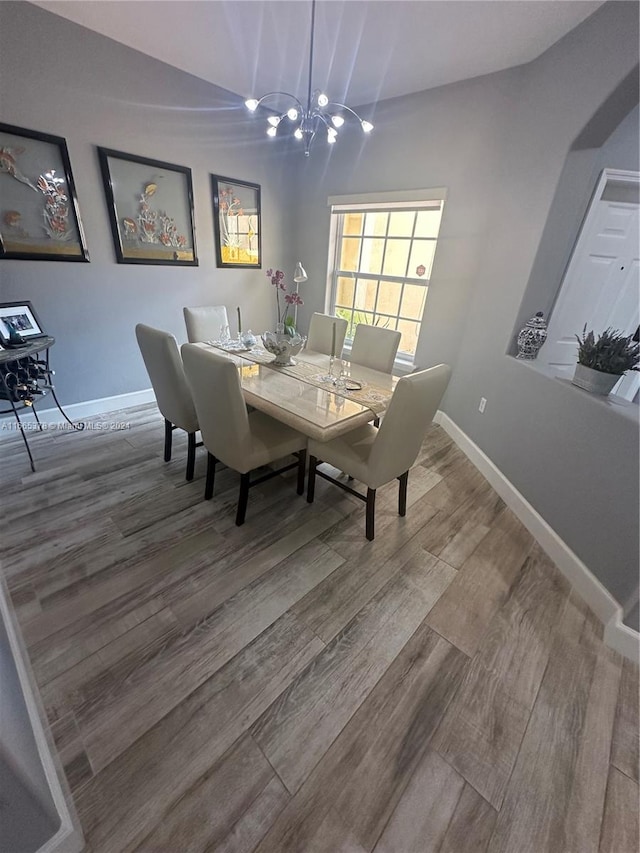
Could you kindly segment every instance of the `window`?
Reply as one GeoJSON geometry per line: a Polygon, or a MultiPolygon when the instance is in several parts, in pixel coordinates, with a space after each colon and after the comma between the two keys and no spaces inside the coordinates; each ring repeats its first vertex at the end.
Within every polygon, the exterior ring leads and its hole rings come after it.
{"type": "Polygon", "coordinates": [[[366,323],[400,331],[402,335],[398,357],[413,361],[424,311],[444,202],[443,198],[426,201],[391,201],[332,205],[332,242],[330,311],[348,320],[347,342],[352,341],[357,324],[366,323]]]}

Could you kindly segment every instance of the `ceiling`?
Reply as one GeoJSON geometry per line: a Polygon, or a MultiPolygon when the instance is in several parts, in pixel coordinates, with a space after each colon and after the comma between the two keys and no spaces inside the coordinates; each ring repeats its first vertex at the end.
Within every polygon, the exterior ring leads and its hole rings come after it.
{"type": "MultiPolygon", "coordinates": [[[[357,106],[509,68],[533,60],[602,5],[603,0],[317,0],[313,87],[326,90],[332,100],[357,106]]],[[[288,91],[306,100],[311,3],[306,0],[40,0],[39,6],[244,97],[259,96],[269,91],[288,91]]]]}

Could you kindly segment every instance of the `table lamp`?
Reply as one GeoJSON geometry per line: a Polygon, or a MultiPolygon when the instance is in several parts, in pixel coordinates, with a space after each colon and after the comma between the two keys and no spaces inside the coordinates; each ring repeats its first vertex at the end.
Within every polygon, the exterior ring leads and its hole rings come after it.
{"type": "MultiPolygon", "coordinates": [[[[300,261],[298,261],[295,270],[293,279],[296,284],[296,292],[298,294],[299,284],[306,282],[308,279],[306,272],[300,261]]],[[[297,316],[298,306],[296,303],[294,310],[294,325],[297,329],[297,316]]]]}

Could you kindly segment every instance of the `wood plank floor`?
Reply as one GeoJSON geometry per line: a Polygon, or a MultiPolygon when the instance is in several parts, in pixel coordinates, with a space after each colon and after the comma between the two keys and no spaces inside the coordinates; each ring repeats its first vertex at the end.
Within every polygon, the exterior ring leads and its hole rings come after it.
{"type": "Polygon", "coordinates": [[[185,483],[186,436],[175,433],[173,461],[162,463],[163,423],[154,406],[145,406],[94,419],[86,431],[29,434],[38,470],[32,474],[18,433],[0,434],[2,565],[90,851],[273,853],[638,853],[638,670],[603,645],[601,626],[520,523],[441,428],[432,426],[410,477],[407,518],[397,517],[395,483],[378,491],[376,541],[365,540],[363,504],[320,479],[313,506],[296,495],[293,476],[278,477],[251,490],[246,525],[234,527],[239,477],[226,469],[218,474],[214,500],[203,502],[205,455],[199,451],[194,482],[185,483]],[[108,429],[115,420],[129,424],[124,430],[108,429]]]}

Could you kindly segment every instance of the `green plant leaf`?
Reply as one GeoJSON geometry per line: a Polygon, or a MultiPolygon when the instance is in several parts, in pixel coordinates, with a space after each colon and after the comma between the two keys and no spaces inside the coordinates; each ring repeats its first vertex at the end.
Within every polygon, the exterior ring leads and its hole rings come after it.
{"type": "Polygon", "coordinates": [[[633,341],[633,335],[626,336],[618,330],[608,328],[596,338],[592,329],[587,333],[586,323],[581,336],[575,335],[578,342],[578,363],[598,371],[615,375],[622,375],[629,370],[636,371],[640,362],[640,344],[633,341]]]}

